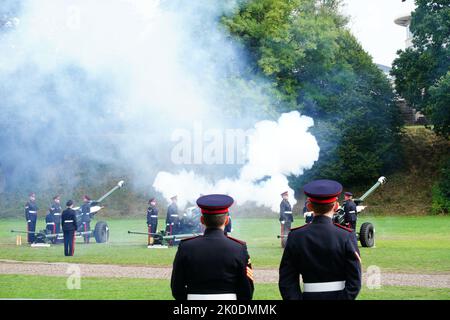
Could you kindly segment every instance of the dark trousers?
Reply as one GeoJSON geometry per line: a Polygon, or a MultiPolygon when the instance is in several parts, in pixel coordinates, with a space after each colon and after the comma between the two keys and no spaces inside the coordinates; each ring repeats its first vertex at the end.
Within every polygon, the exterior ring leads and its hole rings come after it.
{"type": "Polygon", "coordinates": [[[291,221],[285,221],[285,223],[283,224],[281,224],[281,228],[283,229],[283,233],[286,237],[288,235],[291,229],[291,221]]]}
{"type": "Polygon", "coordinates": [[[281,245],[283,249],[286,246],[287,238],[287,237],[291,229],[291,221],[285,221],[283,225],[283,223],[279,224],[281,225],[281,245]]]}
{"type": "MultiPolygon", "coordinates": [[[[90,227],[90,222],[82,222],[82,230],[83,232],[87,232],[91,230],[90,227]]],[[[89,243],[90,235],[91,234],[85,234],[84,237],[84,243],[89,243]]]]}
{"type": "Polygon", "coordinates": [[[27,231],[33,233],[28,233],[28,243],[34,243],[35,241],[35,234],[34,234],[36,226],[36,221],[34,220],[29,221],[31,222],[27,222],[27,231]]]}
{"type": "MultiPolygon", "coordinates": [[[[56,226],[55,224],[51,225],[47,224],[46,228],[47,234],[56,234],[56,226]]],[[[56,243],[57,239],[56,235],[54,238],[51,238],[52,243],[56,243]]]]}
{"type": "Polygon", "coordinates": [[[157,231],[158,220],[156,219],[152,219],[151,221],[150,219],[150,224],[148,224],[148,229],[149,233],[156,233],[157,231]]]}
{"type": "Polygon", "coordinates": [[[60,220],[58,221],[59,220],[55,221],[55,233],[60,233],[61,231],[61,224],[60,220]]]}
{"type": "Polygon", "coordinates": [[[349,226],[351,229],[356,230],[357,216],[355,215],[351,215],[347,217],[346,217],[345,221],[349,226]]]}
{"type": "Polygon", "coordinates": [[[178,221],[174,221],[166,223],[166,232],[170,235],[175,235],[179,233],[179,225],[178,221]]]}
{"type": "Polygon", "coordinates": [[[75,239],[75,231],[65,231],[63,232],[64,236],[64,252],[65,256],[72,256],[74,255],[75,239]]]}

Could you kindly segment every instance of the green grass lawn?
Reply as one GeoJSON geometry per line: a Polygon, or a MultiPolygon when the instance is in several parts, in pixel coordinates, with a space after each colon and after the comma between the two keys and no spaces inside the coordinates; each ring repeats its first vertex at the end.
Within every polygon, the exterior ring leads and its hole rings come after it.
{"type": "MultiPolygon", "coordinates": [[[[376,248],[361,248],[361,254],[363,261],[363,268],[373,265],[380,267],[383,271],[419,273],[450,273],[450,217],[440,216],[410,217],[366,217],[362,216],[358,222],[371,221],[376,227],[376,248]]],[[[70,262],[114,264],[168,266],[172,263],[176,248],[149,250],[146,246],[146,236],[126,234],[128,230],[145,231],[145,220],[129,219],[109,219],[108,223],[110,227],[111,236],[109,244],[90,244],[85,246],[80,238],[75,249],[75,257],[70,258],[70,262]]],[[[277,268],[282,254],[279,241],[276,237],[279,233],[279,225],[276,219],[249,219],[233,219],[233,236],[246,241],[255,268],[277,268]]],[[[29,261],[65,262],[69,260],[63,256],[63,248],[60,244],[48,248],[32,248],[26,245],[19,247],[15,246],[15,235],[10,233],[10,229],[24,229],[25,222],[18,219],[1,219],[0,224],[0,259],[7,259],[29,261]]],[[[297,217],[294,225],[300,225],[303,221],[297,217]]],[[[43,220],[38,223],[38,229],[43,228],[43,220]]],[[[161,219],[160,226],[164,223],[161,219]]]]}
{"type": "MultiPolygon", "coordinates": [[[[81,288],[78,290],[68,290],[66,283],[67,279],[64,277],[57,277],[13,275],[0,275],[0,298],[57,299],[120,299],[167,300],[172,299],[169,282],[168,280],[139,279],[115,278],[94,278],[86,277],[81,279],[81,288]]],[[[409,287],[401,287],[385,286],[378,289],[369,290],[364,286],[358,298],[361,300],[418,299],[437,300],[444,300],[449,299],[450,293],[450,289],[440,289],[409,287]]],[[[281,299],[278,289],[277,284],[256,284],[254,296],[254,300],[277,300],[281,299]]]]}

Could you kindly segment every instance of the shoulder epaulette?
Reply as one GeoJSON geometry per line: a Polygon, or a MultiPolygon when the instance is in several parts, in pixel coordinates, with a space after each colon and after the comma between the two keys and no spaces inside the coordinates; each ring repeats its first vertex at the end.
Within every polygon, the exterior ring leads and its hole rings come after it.
{"type": "Polygon", "coordinates": [[[246,242],[243,241],[229,236],[227,236],[227,238],[234,241],[239,243],[243,245],[246,245],[246,242]]]}
{"type": "Polygon", "coordinates": [[[190,238],[181,239],[181,241],[186,241],[194,239],[199,237],[202,235],[196,235],[198,236],[188,237],[190,238]]]}
{"type": "Polygon", "coordinates": [[[291,228],[291,231],[294,231],[300,229],[309,225],[309,223],[305,224],[301,226],[293,228],[291,228]]]}
{"type": "Polygon", "coordinates": [[[351,229],[336,223],[334,223],[334,225],[349,232],[353,232],[353,230],[351,229]]]}

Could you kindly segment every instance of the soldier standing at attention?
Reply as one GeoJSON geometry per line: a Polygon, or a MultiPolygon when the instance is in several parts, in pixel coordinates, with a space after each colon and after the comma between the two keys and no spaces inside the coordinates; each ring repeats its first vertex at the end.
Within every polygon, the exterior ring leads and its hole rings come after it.
{"type": "Polygon", "coordinates": [[[150,205],[147,210],[147,223],[149,236],[148,237],[148,245],[152,245],[153,243],[153,237],[149,234],[151,233],[155,233],[157,232],[158,218],[158,210],[156,206],[156,200],[155,198],[151,198],[148,203],[150,205]]]}
{"type": "Polygon", "coordinates": [[[75,233],[77,229],[76,213],[73,209],[73,202],[74,201],[70,200],[66,203],[67,209],[62,212],[61,219],[62,226],[64,238],[64,250],[65,256],[74,256],[75,237],[75,233]]]}
{"type": "Polygon", "coordinates": [[[232,232],[233,228],[232,230],[232,222],[230,214],[230,212],[228,212],[228,221],[224,229],[224,234],[227,235],[232,232]]]}
{"type": "Polygon", "coordinates": [[[166,231],[168,235],[170,235],[177,234],[178,230],[178,226],[179,220],[177,202],[177,197],[176,195],[170,198],[172,202],[171,203],[168,208],[167,212],[166,223],[166,231]]]}
{"type": "MultiPolygon", "coordinates": [[[[85,195],[83,197],[83,202],[84,202],[80,209],[81,211],[82,232],[88,232],[90,231],[91,213],[90,214],[91,208],[91,199],[89,196],[85,195]]],[[[84,234],[84,243],[89,243],[90,235],[91,234],[84,234]]]]}
{"type": "Polygon", "coordinates": [[[286,237],[287,237],[291,229],[291,225],[293,221],[292,209],[291,205],[288,200],[288,191],[286,191],[281,194],[282,198],[282,200],[280,204],[280,216],[279,220],[281,224],[281,234],[282,246],[284,247],[286,237]]]}
{"type": "Polygon", "coordinates": [[[54,231],[55,232],[52,232],[57,234],[61,232],[61,214],[62,210],[60,202],[60,197],[59,195],[55,195],[57,196],[53,197],[53,202],[49,210],[50,212],[51,213],[52,213],[55,225],[54,231]]]}
{"type": "Polygon", "coordinates": [[[345,213],[344,218],[345,223],[351,228],[351,229],[356,230],[357,215],[357,207],[354,201],[353,200],[353,194],[350,192],[345,192],[344,195],[344,201],[343,208],[345,213]]]}
{"type": "Polygon", "coordinates": [[[333,213],[339,208],[338,197],[342,191],[342,185],[336,181],[328,180],[316,180],[304,185],[304,191],[308,198],[308,210],[315,212],[312,222],[301,227],[292,229],[289,235],[280,265],[279,274],[279,289],[283,300],[333,300],[342,299],[351,300],[355,299],[361,288],[361,261],[355,233],[350,229],[341,226],[332,222],[333,213]],[[301,274],[304,285],[303,293],[300,288],[299,278],[301,274]]]}
{"type": "MultiPolygon", "coordinates": [[[[46,234],[50,234],[54,235],[56,234],[55,227],[55,219],[53,214],[50,209],[45,217],[46,227],[46,234]]],[[[56,243],[56,235],[52,240],[53,243],[56,243]]]]}
{"type": "Polygon", "coordinates": [[[202,214],[201,221],[206,227],[204,234],[199,236],[187,239],[181,241],[174,261],[171,282],[172,295],[177,300],[248,300],[252,299],[254,289],[253,280],[253,272],[251,266],[250,259],[245,242],[224,235],[224,229],[228,219],[228,209],[233,203],[233,198],[226,195],[215,194],[202,196],[197,200],[197,204],[201,209],[202,214]]]}
{"type": "Polygon", "coordinates": [[[30,244],[35,242],[35,234],[34,234],[36,226],[38,208],[36,202],[36,198],[35,193],[30,193],[29,197],[29,201],[26,203],[25,208],[25,216],[27,223],[28,239],[27,239],[30,244]]]}

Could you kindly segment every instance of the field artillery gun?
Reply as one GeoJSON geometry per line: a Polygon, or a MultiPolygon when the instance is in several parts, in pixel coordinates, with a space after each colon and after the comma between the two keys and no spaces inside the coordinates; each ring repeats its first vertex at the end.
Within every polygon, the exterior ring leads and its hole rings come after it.
{"type": "MultiPolygon", "coordinates": [[[[357,239],[360,241],[362,247],[373,247],[375,243],[375,228],[371,222],[364,222],[361,226],[359,232],[356,232],[357,239]]],[[[387,179],[383,176],[378,179],[376,183],[360,197],[353,200],[357,207],[356,214],[358,215],[367,207],[361,205],[365,200],[369,196],[377,189],[382,185],[386,183],[387,179]]],[[[345,213],[343,208],[340,206],[333,216],[333,222],[343,226],[347,226],[345,222],[345,213]]]]}
{"type": "Polygon", "coordinates": [[[197,206],[193,206],[185,209],[185,210],[181,217],[182,217],[178,223],[176,230],[179,231],[175,234],[170,234],[164,230],[159,231],[161,232],[153,233],[132,231],[128,231],[128,234],[144,235],[148,235],[148,240],[149,245],[153,245],[170,246],[176,245],[182,240],[188,238],[197,236],[203,234],[203,227],[200,220],[201,214],[200,210],[197,206]]]}
{"type": "MultiPolygon", "coordinates": [[[[375,229],[372,223],[368,222],[364,222],[361,226],[359,232],[356,232],[357,239],[360,241],[362,247],[373,247],[375,243],[375,229]]],[[[361,205],[365,200],[369,196],[377,189],[382,185],[386,183],[387,179],[383,176],[378,179],[376,183],[360,197],[353,200],[357,206],[357,210],[356,214],[358,215],[367,207],[361,205]]],[[[343,226],[348,227],[345,221],[345,212],[342,206],[340,206],[333,216],[332,220],[335,223],[343,226]]],[[[278,234],[277,238],[281,239],[281,245],[284,249],[287,239],[287,235],[282,236],[278,234]]],[[[311,218],[313,214],[312,212],[305,212],[304,216],[311,218]]]]}
{"type": "Polygon", "coordinates": [[[181,240],[202,235],[202,233],[197,233],[179,234],[169,235],[165,230],[164,232],[163,230],[158,233],[137,232],[135,231],[128,231],[128,234],[146,235],[151,239],[149,242],[149,246],[157,245],[160,246],[173,246],[178,244],[181,240]]]}
{"type": "MultiPolygon", "coordinates": [[[[82,231],[83,229],[81,218],[82,215],[80,207],[75,207],[72,209],[76,211],[77,223],[77,231],[75,234],[76,237],[83,237],[87,235],[91,236],[93,235],[97,243],[106,243],[109,239],[109,229],[108,224],[104,221],[98,221],[95,226],[94,230],[88,231],[82,231]]],[[[42,230],[34,232],[27,231],[23,231],[11,230],[12,233],[25,234],[35,234],[35,243],[57,243],[63,241],[63,233],[49,233],[48,230],[42,230]]],[[[93,218],[98,212],[105,207],[101,205],[102,201],[108,197],[117,190],[123,187],[125,181],[119,181],[114,187],[101,197],[97,200],[91,201],[90,204],[90,214],[93,218]]]]}

